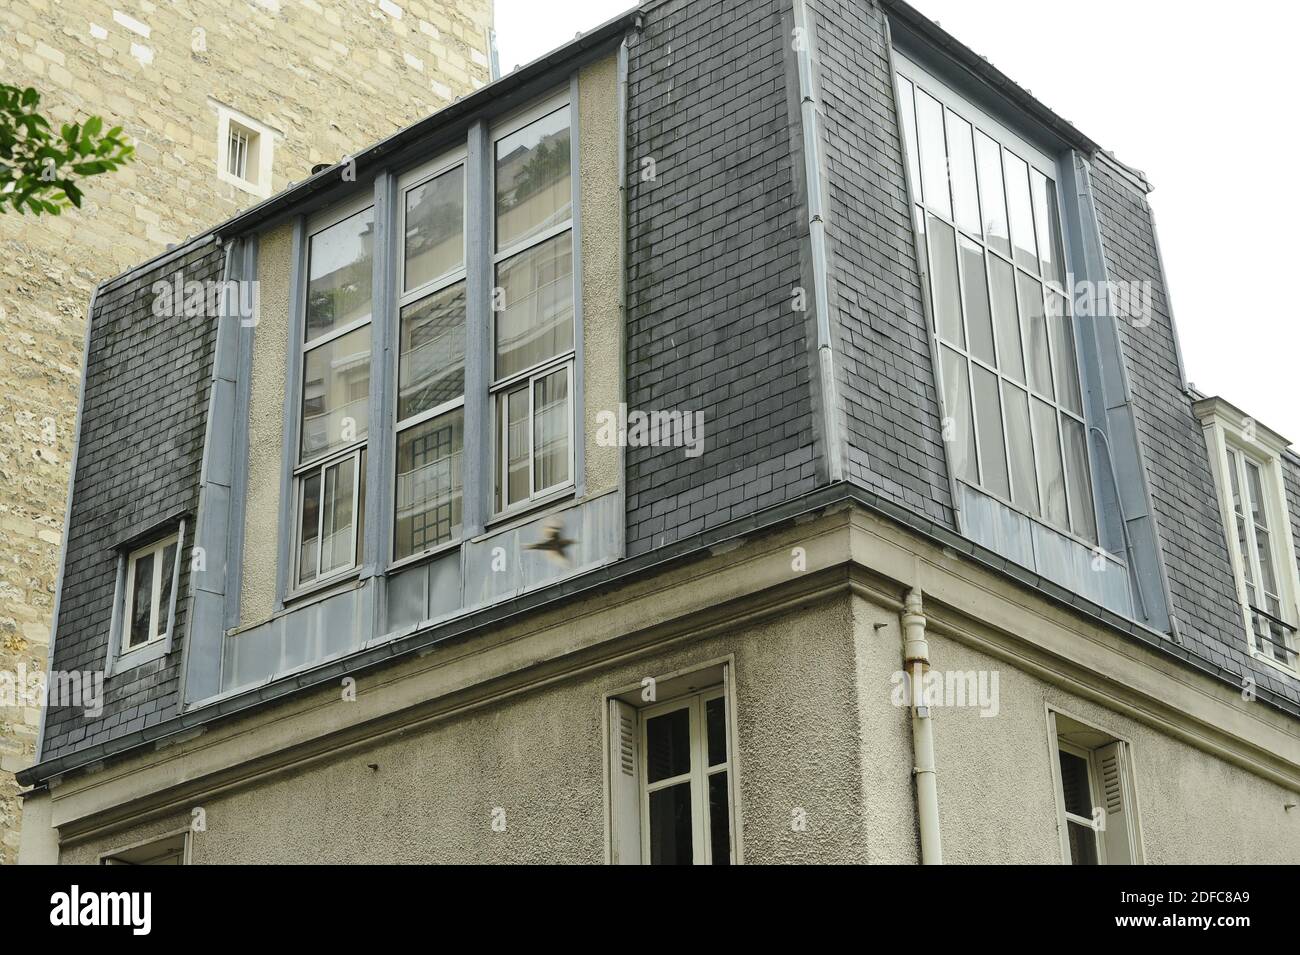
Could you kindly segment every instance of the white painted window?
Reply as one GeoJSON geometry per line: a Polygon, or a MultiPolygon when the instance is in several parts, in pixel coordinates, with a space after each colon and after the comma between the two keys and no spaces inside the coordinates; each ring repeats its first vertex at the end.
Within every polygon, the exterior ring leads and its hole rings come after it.
{"type": "Polygon", "coordinates": [[[168,638],[174,618],[176,593],[179,576],[178,556],[180,547],[179,534],[172,534],[131,552],[127,557],[119,654],[124,656],[168,638]]]}
{"type": "MultiPolygon", "coordinates": [[[[729,697],[724,685],[714,685],[660,702],[643,704],[633,692],[610,700],[611,860],[617,864],[732,864],[736,862],[735,780],[729,697]]],[[[722,676],[722,666],[712,672],[679,678],[663,686],[670,695],[684,685],[705,683],[722,676]]]]}
{"type": "Polygon", "coordinates": [[[270,197],[272,190],[273,148],[276,133],[270,127],[215,100],[209,100],[217,115],[217,174],[219,179],[260,198],[270,197]]]}
{"type": "Polygon", "coordinates": [[[103,854],[100,858],[100,865],[176,866],[189,864],[189,835],[186,831],[172,834],[166,837],[132,845],[103,854]]]}
{"type": "Polygon", "coordinates": [[[304,308],[297,460],[295,471],[295,534],[293,587],[301,588],[349,574],[359,564],[364,536],[366,457],[370,402],[372,290],[375,235],[373,205],[356,203],[329,212],[308,228],[307,273],[304,308]]]}
{"type": "Polygon", "coordinates": [[[495,424],[496,512],[507,512],[574,485],[573,362],[575,351],[575,289],[570,107],[567,102],[552,99],[493,131],[494,169],[492,370],[491,374],[495,424]]]}
{"type": "Polygon", "coordinates": [[[1049,726],[1052,737],[1058,816],[1064,862],[1075,865],[1119,865],[1140,863],[1140,833],[1137,822],[1136,799],[1128,744],[1103,731],[1058,712],[1049,711],[1049,726]]]}
{"type": "Polygon", "coordinates": [[[403,176],[399,182],[400,231],[395,472],[396,476],[393,551],[394,562],[421,556],[459,540],[462,530],[466,315],[466,253],[465,238],[466,172],[464,152],[459,151],[403,176]]]}
{"type": "Polygon", "coordinates": [[[1281,458],[1289,442],[1220,399],[1210,398],[1197,403],[1219,492],[1221,509],[1251,654],[1257,660],[1292,673],[1297,672],[1297,627],[1300,623],[1296,600],[1300,597],[1300,577],[1290,525],[1281,458]]]}
{"type": "Polygon", "coordinates": [[[1095,545],[1097,533],[1084,413],[1059,209],[1056,163],[910,61],[896,52],[898,96],[918,238],[925,261],[949,461],[956,478],[1047,524],[1095,545]]]}

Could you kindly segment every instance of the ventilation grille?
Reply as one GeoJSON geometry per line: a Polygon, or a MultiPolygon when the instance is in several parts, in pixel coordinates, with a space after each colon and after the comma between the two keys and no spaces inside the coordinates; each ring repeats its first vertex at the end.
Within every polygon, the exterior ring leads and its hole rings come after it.
{"type": "Polygon", "coordinates": [[[635,775],[634,750],[634,735],[635,729],[634,720],[627,716],[620,714],[619,719],[619,760],[621,769],[624,775],[631,776],[635,775]]]}

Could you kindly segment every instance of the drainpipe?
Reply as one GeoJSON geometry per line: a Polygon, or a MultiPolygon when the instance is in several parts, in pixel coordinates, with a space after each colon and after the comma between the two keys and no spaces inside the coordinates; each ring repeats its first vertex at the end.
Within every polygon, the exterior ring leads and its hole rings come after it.
{"type": "Polygon", "coordinates": [[[923,613],[921,590],[914,588],[907,592],[902,616],[904,669],[911,677],[912,699],[912,731],[915,783],[922,865],[938,865],[942,863],[932,720],[923,692],[924,678],[929,669],[929,650],[926,635],[926,619],[923,613]]]}

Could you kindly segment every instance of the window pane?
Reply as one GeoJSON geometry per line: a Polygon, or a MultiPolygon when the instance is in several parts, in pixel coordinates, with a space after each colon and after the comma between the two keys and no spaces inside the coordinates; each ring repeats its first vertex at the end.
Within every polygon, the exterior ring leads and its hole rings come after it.
{"type": "Polygon", "coordinates": [[[304,357],[302,428],[300,456],[303,461],[344,447],[364,438],[368,429],[370,374],[371,328],[367,325],[308,351],[304,357]]]}
{"type": "Polygon", "coordinates": [[[947,218],[952,218],[952,209],[948,183],[948,168],[946,155],[942,106],[932,97],[918,88],[916,94],[917,117],[920,145],[920,161],[924,201],[926,205],[947,218]]]}
{"type": "Polygon", "coordinates": [[[914,88],[912,83],[904,77],[898,76],[901,124],[904,138],[904,147],[907,154],[906,158],[912,193],[912,198],[916,201],[921,201],[922,197],[919,167],[919,151],[915,118],[914,88]]]}
{"type": "Polygon", "coordinates": [[[708,786],[711,860],[713,865],[730,865],[730,855],[729,808],[727,790],[727,773],[723,771],[714,774],[708,778],[708,786]]]}
{"type": "Polygon", "coordinates": [[[1029,383],[1034,392],[1050,399],[1053,395],[1050,358],[1042,287],[1039,281],[1019,273],[1018,278],[1019,302],[1023,332],[1023,338],[1029,374],[1029,383]]]}
{"type": "Polygon", "coordinates": [[[459,536],[462,522],[462,485],[463,409],[457,410],[407,429],[398,434],[396,499],[395,560],[438,546],[459,536]]]}
{"type": "Polygon", "coordinates": [[[302,584],[315,578],[318,566],[318,548],[321,480],[319,471],[314,471],[302,479],[302,499],[299,525],[300,531],[299,564],[298,583],[302,584]]]}
{"type": "Polygon", "coordinates": [[[966,322],[970,338],[970,349],[973,355],[991,365],[996,365],[988,286],[984,262],[984,252],[979,245],[962,236],[959,240],[966,322]]]}
{"type": "Polygon", "coordinates": [[[1038,269],[1037,249],[1028,178],[1029,166],[1011,152],[1003,150],[1006,177],[1007,199],[1009,208],[1012,239],[1014,246],[1015,263],[1036,273],[1038,269]]]}
{"type": "Polygon", "coordinates": [[[1075,533],[1092,542],[1097,541],[1097,530],[1092,497],[1085,427],[1082,423],[1066,415],[1061,415],[1066,469],[1070,498],[1071,524],[1075,533]]]}
{"type": "Polygon", "coordinates": [[[310,341],[324,334],[371,314],[373,267],[373,207],[358,213],[312,236],[310,242],[305,341],[310,341]]]}
{"type": "Polygon", "coordinates": [[[128,649],[147,642],[150,637],[150,620],[152,605],[154,558],[152,553],[136,558],[132,591],[132,610],[127,645],[128,649]]]}
{"type": "Polygon", "coordinates": [[[1054,181],[1033,168],[1031,176],[1037,242],[1043,277],[1049,281],[1060,283],[1064,276],[1059,214],[1054,181]]]}
{"type": "Polygon", "coordinates": [[[705,705],[708,758],[708,765],[713,766],[727,762],[726,739],[725,703],[723,697],[719,696],[708,700],[705,705]]]}
{"type": "Polygon", "coordinates": [[[1004,193],[1000,149],[997,143],[976,129],[975,134],[979,190],[982,212],[983,232],[990,246],[1005,255],[1011,255],[1006,205],[1004,193]]]}
{"type": "Polygon", "coordinates": [[[955,477],[978,485],[974,434],[972,422],[968,375],[968,364],[965,358],[945,346],[941,351],[945,414],[950,420],[944,421],[944,436],[949,448],[955,477]]]}
{"type": "Polygon", "coordinates": [[[949,169],[953,199],[955,221],[959,228],[977,236],[981,235],[980,209],[977,194],[975,164],[973,149],[972,130],[970,124],[950,111],[945,112],[949,157],[949,169]]]}
{"type": "Polygon", "coordinates": [[[1057,413],[1052,407],[1035,398],[1032,403],[1032,421],[1043,516],[1051,523],[1062,528],[1069,528],[1068,511],[1059,443],[1057,413]]]}
{"type": "Polygon", "coordinates": [[[569,108],[566,106],[499,140],[496,145],[496,249],[500,251],[569,219],[571,212],[569,108]]]}
{"type": "Polygon", "coordinates": [[[685,782],[649,793],[650,861],[652,865],[693,865],[690,783],[685,782]]]}
{"type": "Polygon", "coordinates": [[[1049,290],[1046,294],[1047,319],[1051,335],[1052,354],[1055,362],[1057,401],[1064,407],[1076,414],[1082,414],[1079,376],[1073,328],[1066,297],[1049,290]]]}
{"type": "Polygon", "coordinates": [[[404,274],[403,290],[410,290],[464,266],[464,166],[459,166],[406,192],[405,197],[404,274]]]}
{"type": "Polygon", "coordinates": [[[1060,749],[1059,756],[1065,809],[1068,813],[1090,819],[1093,817],[1093,804],[1089,774],[1088,762],[1081,757],[1060,749]]]}
{"type": "Polygon", "coordinates": [[[1098,865],[1096,833],[1091,827],[1071,821],[1067,821],[1068,833],[1072,865],[1098,865]]]}
{"type": "Polygon", "coordinates": [[[1033,514],[1039,513],[1039,501],[1030,434],[1029,398],[1026,392],[1004,381],[1002,387],[1011,473],[1011,499],[1014,504],[1033,514]]]}
{"type": "Polygon", "coordinates": [[[1021,343],[1014,283],[1014,270],[1012,266],[996,256],[988,256],[989,269],[991,277],[991,290],[992,310],[996,329],[998,366],[1002,373],[1021,383],[1025,383],[1025,369],[1021,343]]]}
{"type": "Polygon", "coordinates": [[[528,498],[531,492],[529,466],[529,446],[528,385],[521,387],[501,396],[498,402],[498,448],[505,444],[506,468],[505,486],[498,496],[498,509],[528,498]]]}
{"type": "Polygon", "coordinates": [[[356,462],[354,458],[349,458],[325,469],[325,481],[323,501],[323,518],[320,575],[325,575],[353,564],[353,526],[354,489],[356,462]]]}
{"type": "MultiPolygon", "coordinates": [[[[1246,468],[1252,520],[1254,525],[1256,547],[1260,565],[1260,585],[1267,595],[1278,595],[1271,541],[1264,503],[1261,475],[1257,466],[1247,460],[1246,468]]],[[[1278,615],[1274,609],[1270,607],[1269,612],[1278,615]]]]}
{"type": "Polygon", "coordinates": [[[158,613],[158,617],[155,628],[155,635],[160,636],[164,634],[168,625],[175,566],[177,554],[177,543],[172,543],[167,545],[163,552],[160,571],[162,575],[160,583],[160,595],[158,613]]]}
{"type": "Polygon", "coordinates": [[[536,380],[534,387],[534,433],[533,438],[535,490],[540,491],[568,482],[570,478],[569,420],[568,397],[568,368],[563,368],[536,380]]]}
{"type": "Polygon", "coordinates": [[[398,420],[403,420],[464,395],[465,314],[465,283],[460,282],[403,308],[400,317],[398,420]]]}
{"type": "Polygon", "coordinates": [[[1010,498],[1010,493],[1003,435],[998,380],[995,374],[977,365],[972,365],[973,385],[979,440],[982,486],[1005,500],[1010,498]]]}
{"type": "Polygon", "coordinates": [[[647,758],[647,784],[689,773],[691,768],[690,743],[690,709],[683,707],[651,718],[646,722],[647,758]]]}
{"type": "Polygon", "coordinates": [[[497,283],[503,297],[502,308],[495,313],[495,375],[498,380],[534,366],[572,349],[574,344],[573,314],[572,243],[571,233],[566,232],[505,261],[497,267],[497,283]]]}
{"type": "Polygon", "coordinates": [[[952,227],[932,216],[928,219],[930,246],[930,265],[932,274],[934,311],[938,332],[941,338],[960,347],[965,348],[965,338],[961,317],[955,241],[952,227]]]}

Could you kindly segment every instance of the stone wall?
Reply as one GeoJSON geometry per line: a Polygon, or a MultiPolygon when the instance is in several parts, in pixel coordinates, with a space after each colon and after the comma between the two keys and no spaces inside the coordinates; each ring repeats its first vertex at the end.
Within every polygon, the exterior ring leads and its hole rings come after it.
{"type": "MultiPolygon", "coordinates": [[[[192,0],[182,7],[145,0],[26,0],[0,8],[0,75],[9,83],[34,86],[42,93],[42,111],[56,124],[101,114],[108,125],[121,125],[137,143],[137,161],[124,170],[89,181],[83,208],[58,218],[2,217],[0,225],[0,423],[0,674],[45,669],[74,426],[87,303],[96,284],[253,204],[260,196],[217,178],[218,104],[256,120],[273,134],[272,193],[307,176],[315,163],[332,162],[448,104],[489,81],[487,38],[493,0],[192,0]]],[[[12,773],[34,761],[39,711],[0,700],[0,864],[16,858],[20,804],[12,773]]]]}

